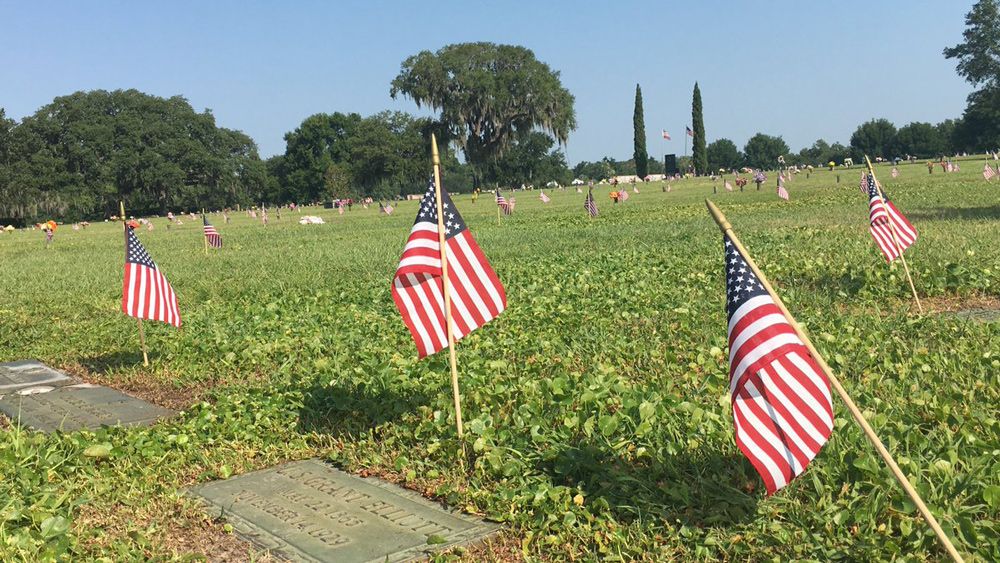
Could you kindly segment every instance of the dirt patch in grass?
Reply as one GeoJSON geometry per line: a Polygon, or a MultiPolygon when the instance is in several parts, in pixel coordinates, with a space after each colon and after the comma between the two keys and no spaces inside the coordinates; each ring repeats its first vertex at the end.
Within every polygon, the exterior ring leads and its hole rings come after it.
{"type": "Polygon", "coordinates": [[[174,558],[203,558],[212,562],[239,562],[250,561],[271,562],[280,561],[234,534],[225,531],[223,522],[212,520],[189,503],[178,501],[171,506],[149,505],[139,507],[119,505],[99,508],[91,505],[83,505],[73,525],[79,530],[88,530],[81,539],[82,547],[86,550],[96,553],[114,553],[124,546],[119,545],[123,537],[133,537],[132,532],[141,531],[137,535],[149,538],[149,544],[129,547],[130,552],[140,549],[147,558],[158,558],[167,554],[174,558]]]}

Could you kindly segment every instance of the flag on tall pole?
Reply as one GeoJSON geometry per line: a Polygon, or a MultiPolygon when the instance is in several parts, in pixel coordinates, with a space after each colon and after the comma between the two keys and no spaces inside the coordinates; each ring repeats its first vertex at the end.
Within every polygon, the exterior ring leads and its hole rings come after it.
{"type": "Polygon", "coordinates": [[[694,137],[694,133],[691,127],[687,126],[685,127],[686,131],[686,134],[689,136],[693,138],[694,137]]]}
{"type": "Polygon", "coordinates": [[[592,186],[589,190],[584,203],[584,208],[588,213],[591,218],[595,217],[599,215],[599,211],[595,200],[593,196],[593,190],[592,186]]]}
{"type": "Polygon", "coordinates": [[[435,134],[431,137],[434,174],[420,207],[394,278],[391,292],[396,305],[416,344],[420,358],[448,346],[458,438],[462,439],[463,431],[455,342],[500,314],[506,308],[506,296],[502,285],[485,256],[479,248],[450,197],[440,183],[440,161],[435,134]]]}
{"type": "Polygon", "coordinates": [[[665,130],[661,130],[661,134],[663,139],[668,141],[671,140],[671,137],[669,133],[665,130]]]}
{"type": "Polygon", "coordinates": [[[831,388],[839,395],[850,413],[953,560],[960,563],[963,559],[924,502],[839,381],[740,242],[726,218],[711,201],[705,200],[710,212],[723,234],[726,263],[728,329],[730,352],[730,386],[737,444],[760,474],[770,495],[801,473],[831,435],[833,423],[831,388]]]}
{"type": "Polygon", "coordinates": [[[865,155],[868,171],[870,232],[889,263],[898,257],[902,265],[919,313],[922,313],[922,305],[919,298],[903,251],[911,245],[917,238],[917,231],[889,200],[874,174],[874,169],[869,158],[865,155]]]}
{"type": "Polygon", "coordinates": [[[203,212],[203,222],[204,236],[209,247],[216,248],[222,248],[222,240],[221,236],[215,228],[215,227],[208,222],[207,217],[203,212]]]}
{"type": "Polygon", "coordinates": [[[126,224],[125,229],[125,244],[126,248],[123,287],[122,310],[126,315],[140,319],[161,321],[176,327],[181,326],[181,321],[176,296],[170,284],[137,238],[134,227],[126,224]]]}

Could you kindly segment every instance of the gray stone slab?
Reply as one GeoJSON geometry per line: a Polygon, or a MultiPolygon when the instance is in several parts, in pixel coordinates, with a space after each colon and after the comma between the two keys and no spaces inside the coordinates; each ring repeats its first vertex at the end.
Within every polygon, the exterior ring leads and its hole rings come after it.
{"type": "Polygon", "coordinates": [[[23,360],[14,362],[0,364],[0,394],[23,388],[41,385],[56,386],[65,385],[73,382],[72,378],[35,360],[23,360]]]}
{"type": "Polygon", "coordinates": [[[0,396],[0,411],[14,421],[39,431],[48,432],[59,430],[70,432],[82,429],[97,429],[103,426],[138,426],[151,424],[161,418],[173,415],[172,411],[133,397],[107,387],[85,384],[78,384],[59,387],[39,386],[25,388],[0,396]]]}
{"type": "Polygon", "coordinates": [[[229,479],[194,487],[190,492],[202,499],[213,517],[224,516],[239,534],[278,555],[293,561],[377,562],[397,562],[424,558],[432,551],[475,541],[495,532],[500,526],[456,512],[447,510],[415,493],[377,479],[355,477],[317,459],[287,464],[229,479]],[[431,536],[445,541],[434,545],[427,544],[431,536]]]}

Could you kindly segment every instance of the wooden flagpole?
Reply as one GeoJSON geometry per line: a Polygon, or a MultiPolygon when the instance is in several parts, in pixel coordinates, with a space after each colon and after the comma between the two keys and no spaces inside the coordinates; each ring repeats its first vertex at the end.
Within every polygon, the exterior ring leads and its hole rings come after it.
{"type": "MultiPolygon", "coordinates": [[[[501,219],[501,210],[499,205],[497,201],[494,202],[498,204],[496,205],[497,209],[497,212],[498,226],[502,226],[501,219]]],[[[496,200],[496,193],[495,195],[495,200],[496,200]]]]}
{"type": "Polygon", "coordinates": [[[892,240],[903,266],[911,291],[916,303],[919,314],[923,313],[922,306],[918,296],[904,255],[904,251],[898,241],[895,227],[890,215],[880,184],[876,178],[872,164],[867,155],[865,155],[866,162],[871,175],[875,183],[880,203],[886,216],[889,227],[892,240]]]}
{"type": "Polygon", "coordinates": [[[751,256],[742,245],[723,214],[710,200],[706,200],[708,209],[724,234],[728,235],[733,244],[745,259],[754,273],[767,290],[777,306],[823,371],[834,388],[847,407],[853,417],[907,494],[917,507],[936,535],[938,539],[954,561],[961,563],[963,559],[926,505],[906,477],[853,401],[834,374],[832,370],[815,348],[804,331],[787,309],[765,276],[760,270],[751,256]]]}
{"type": "MultiPolygon", "coordinates": [[[[143,359],[144,366],[149,366],[148,354],[144,334],[144,330],[142,320],[141,318],[137,318],[138,329],[143,359]]],[[[127,231],[128,228],[124,205],[123,201],[120,201],[120,211],[123,227],[127,231]]]]}
{"type": "Polygon", "coordinates": [[[463,439],[463,425],[461,411],[461,404],[458,377],[452,314],[450,305],[451,297],[451,286],[448,274],[448,268],[446,238],[443,217],[442,189],[440,175],[440,159],[436,141],[436,136],[432,133],[431,137],[437,213],[440,255],[442,275],[446,329],[448,338],[452,388],[456,415],[457,434],[459,439],[463,439]]]}
{"type": "Polygon", "coordinates": [[[207,234],[205,234],[204,229],[204,223],[206,219],[205,213],[205,209],[203,207],[202,211],[203,219],[203,236],[204,248],[204,252],[207,257],[208,253],[208,241],[207,234]]]}

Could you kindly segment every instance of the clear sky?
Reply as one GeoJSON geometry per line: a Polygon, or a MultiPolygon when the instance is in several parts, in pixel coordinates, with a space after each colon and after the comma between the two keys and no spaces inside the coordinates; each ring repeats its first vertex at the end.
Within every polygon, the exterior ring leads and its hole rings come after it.
{"type": "Polygon", "coordinates": [[[369,114],[389,108],[417,112],[413,102],[389,98],[389,85],[406,56],[457,42],[488,41],[524,45],[561,74],[564,85],[575,95],[578,129],[571,134],[567,150],[568,161],[631,157],[634,86],[638,81],[643,89],[649,152],[658,157],[667,152],[682,154],[694,81],[701,83],[707,139],[729,138],[741,146],[757,131],[783,136],[794,152],[820,138],[847,143],[855,126],[872,117],[885,117],[900,125],[913,121],[936,122],[961,115],[970,87],[954,73],[954,62],[943,59],[942,48],[958,43],[972,0],[938,1],[907,0],[819,2],[784,0],[747,2],[724,1],[572,2],[441,1],[437,2],[325,1],[18,2],[0,0],[0,106],[18,120],[59,96],[83,89],[135,88],[159,96],[184,95],[198,111],[210,107],[220,125],[244,131],[256,140],[264,157],[284,152],[283,135],[312,113],[337,111],[369,114]],[[659,139],[663,127],[674,136],[671,143],[659,139]]]}

